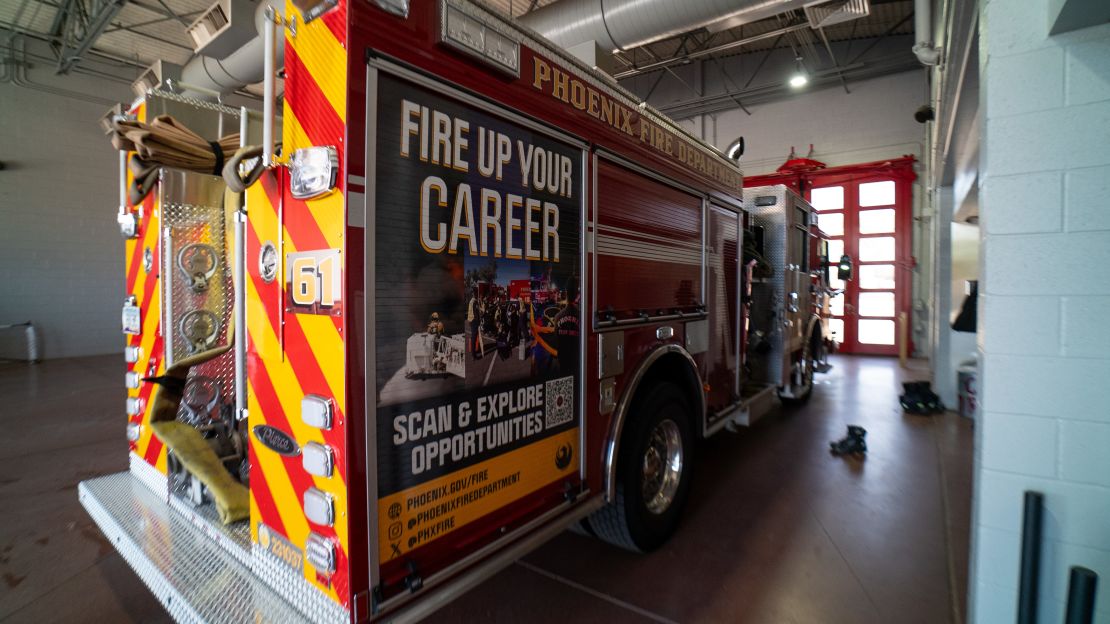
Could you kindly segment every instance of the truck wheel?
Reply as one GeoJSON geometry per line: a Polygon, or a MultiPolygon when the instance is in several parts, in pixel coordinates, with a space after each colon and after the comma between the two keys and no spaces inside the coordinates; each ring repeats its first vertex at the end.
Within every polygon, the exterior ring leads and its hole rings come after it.
{"type": "Polygon", "coordinates": [[[660,383],[636,400],[621,440],[616,477],[616,498],[589,518],[589,526],[597,536],[607,542],[634,552],[649,552],[664,543],[676,529],[688,494],[691,473],[693,440],[689,406],[685,396],[673,383],[660,383]]]}
{"type": "Polygon", "coordinates": [[[794,404],[801,404],[808,401],[812,393],[815,369],[814,353],[816,353],[816,342],[817,334],[812,334],[804,346],[800,358],[793,366],[800,367],[800,383],[794,385],[794,397],[781,397],[785,403],[794,404]]]}

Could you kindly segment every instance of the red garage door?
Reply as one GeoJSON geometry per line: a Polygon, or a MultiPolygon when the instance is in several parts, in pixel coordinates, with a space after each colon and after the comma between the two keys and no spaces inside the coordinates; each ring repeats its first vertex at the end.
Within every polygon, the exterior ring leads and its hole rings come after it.
{"type": "MultiPolygon", "coordinates": [[[[912,256],[912,207],[913,157],[891,161],[825,169],[816,171],[753,177],[745,180],[745,185],[786,184],[805,195],[819,212],[819,226],[830,238],[830,258],[834,263],[843,252],[852,258],[855,268],[854,280],[840,282],[833,271],[833,287],[843,289],[844,293],[831,301],[833,317],[830,326],[844,353],[896,355],[903,339],[902,325],[909,327],[911,308],[911,289],[914,260],[912,256]]],[[[907,351],[912,351],[912,345],[906,344],[907,351]]]]}

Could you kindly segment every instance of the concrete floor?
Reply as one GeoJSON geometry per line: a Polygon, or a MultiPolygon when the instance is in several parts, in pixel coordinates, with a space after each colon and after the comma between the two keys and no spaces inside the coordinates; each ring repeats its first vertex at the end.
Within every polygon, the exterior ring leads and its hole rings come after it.
{"type": "MultiPolygon", "coordinates": [[[[833,357],[834,370],[820,377],[812,400],[802,408],[787,409],[740,433],[724,433],[700,445],[690,504],[678,533],[659,552],[636,556],[581,536],[565,533],[429,618],[438,622],[587,622],[920,623],[962,622],[965,608],[973,433],[968,421],[950,413],[935,417],[904,416],[896,403],[901,380],[926,378],[924,370],[904,372],[892,358],[833,357]],[[828,453],[827,442],[841,437],[848,422],[868,428],[869,457],[863,461],[834,458],[828,453]]],[[[163,622],[169,618],[77,503],[76,483],[89,477],[127,468],[123,433],[122,362],[115,356],[50,361],[39,365],[0,364],[0,504],[0,622],[163,622]]]]}

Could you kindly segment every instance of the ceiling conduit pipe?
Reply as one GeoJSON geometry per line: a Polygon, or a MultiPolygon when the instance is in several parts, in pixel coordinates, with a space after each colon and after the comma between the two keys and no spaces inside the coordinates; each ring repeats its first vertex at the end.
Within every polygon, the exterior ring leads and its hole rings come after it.
{"type": "MultiPolygon", "coordinates": [[[[284,0],[266,0],[259,3],[254,16],[255,27],[258,35],[222,60],[205,56],[196,56],[183,67],[180,80],[185,95],[202,99],[211,99],[210,95],[201,91],[216,92],[226,95],[251,84],[262,82],[265,77],[265,33],[268,26],[272,29],[273,17],[267,18],[267,10],[271,9],[279,15],[285,6],[284,0]],[[189,87],[196,87],[198,91],[192,91],[189,87]]],[[[276,50],[275,67],[283,67],[284,46],[280,40],[276,50]]]]}
{"type": "Polygon", "coordinates": [[[592,41],[601,48],[610,52],[638,47],[727,20],[731,26],[758,20],[801,7],[809,0],[661,0],[562,0],[533,11],[520,18],[519,23],[535,31],[564,48],[569,48],[592,41]]]}
{"type": "Polygon", "coordinates": [[[914,5],[915,43],[912,49],[917,58],[924,66],[935,66],[940,62],[941,50],[933,45],[932,6],[932,0],[915,0],[914,5]]]}

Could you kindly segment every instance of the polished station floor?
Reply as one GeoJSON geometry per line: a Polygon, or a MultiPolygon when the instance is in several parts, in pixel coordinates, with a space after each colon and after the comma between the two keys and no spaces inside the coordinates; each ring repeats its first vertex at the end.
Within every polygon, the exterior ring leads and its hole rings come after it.
{"type": "MultiPolygon", "coordinates": [[[[904,416],[897,403],[901,380],[927,378],[923,365],[902,369],[895,359],[838,356],[830,373],[819,375],[813,399],[801,408],[786,408],[739,433],[723,433],[697,446],[695,478],[687,512],[678,533],[656,553],[636,555],[566,532],[431,617],[433,622],[717,622],[857,624],[962,622],[965,605],[973,432],[969,421],[951,413],[935,417],[904,416]],[[865,426],[870,454],[863,461],[832,457],[827,443],[844,435],[847,423],[865,426]]],[[[161,622],[170,619],[78,504],[76,486],[82,479],[127,468],[123,432],[122,363],[118,356],[48,361],[38,365],[0,363],[0,588],[0,622],[161,622]]]]}

